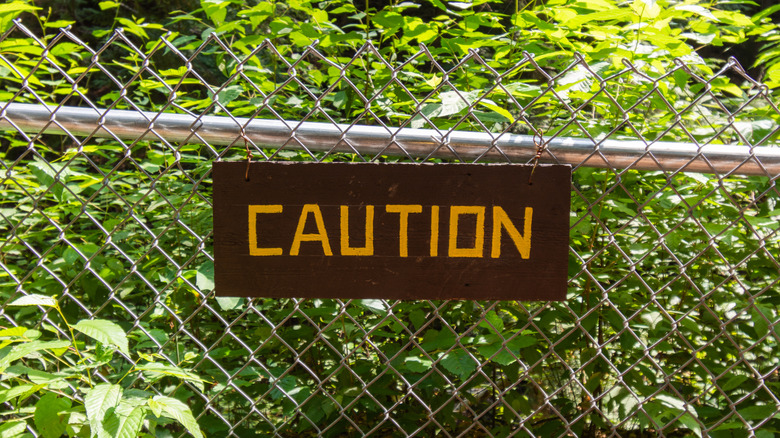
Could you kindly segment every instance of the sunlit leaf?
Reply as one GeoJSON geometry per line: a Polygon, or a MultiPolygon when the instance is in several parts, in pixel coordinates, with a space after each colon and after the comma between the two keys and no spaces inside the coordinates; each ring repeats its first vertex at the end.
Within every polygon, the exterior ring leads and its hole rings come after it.
{"type": "Polygon", "coordinates": [[[186,428],[188,432],[196,438],[203,438],[202,432],[191,411],[187,405],[175,398],[157,395],[152,399],[160,407],[163,414],[176,420],[186,428]]]}
{"type": "Polygon", "coordinates": [[[81,320],[72,328],[88,336],[105,345],[113,345],[126,355],[130,355],[126,333],[119,325],[113,322],[105,320],[81,320]]]}

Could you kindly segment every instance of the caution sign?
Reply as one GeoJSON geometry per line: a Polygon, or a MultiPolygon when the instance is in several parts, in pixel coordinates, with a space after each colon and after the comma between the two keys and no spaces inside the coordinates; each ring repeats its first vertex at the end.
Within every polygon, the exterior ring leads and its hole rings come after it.
{"type": "Polygon", "coordinates": [[[566,295],[567,279],[571,168],[563,165],[539,165],[532,173],[533,165],[420,164],[263,162],[250,164],[247,172],[247,162],[214,162],[213,167],[213,197],[215,285],[217,296],[336,298],[524,300],[564,300],[566,295]]]}

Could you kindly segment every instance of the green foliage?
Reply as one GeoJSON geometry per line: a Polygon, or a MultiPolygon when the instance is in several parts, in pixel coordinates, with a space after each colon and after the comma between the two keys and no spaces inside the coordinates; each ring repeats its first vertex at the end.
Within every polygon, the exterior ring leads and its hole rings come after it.
{"type": "MultiPolygon", "coordinates": [[[[215,299],[211,243],[210,160],[243,158],[243,143],[224,149],[172,143],[150,137],[132,144],[92,137],[82,145],[67,136],[43,135],[35,140],[8,130],[0,143],[0,298],[11,301],[19,288],[35,294],[16,299],[17,310],[5,310],[21,327],[0,330],[0,400],[15,409],[4,413],[0,436],[22,435],[29,426],[43,436],[162,436],[177,423],[194,436],[228,434],[225,420],[204,409],[206,399],[234,425],[236,435],[340,436],[358,433],[354,425],[373,424],[379,436],[420,429],[422,435],[467,433],[475,414],[491,420],[494,436],[510,435],[522,419],[526,432],[541,436],[586,435],[594,430],[650,431],[693,436],[741,436],[780,429],[776,403],[780,296],[777,290],[778,195],[774,179],[577,168],[573,180],[569,301],[560,303],[215,299]],[[32,306],[50,309],[42,322],[32,306]],[[381,422],[390,409],[397,425],[381,422]],[[101,319],[84,319],[86,308],[101,319]]],[[[130,14],[118,1],[98,4],[125,31],[93,30],[95,55],[58,31],[63,22],[20,1],[0,6],[0,25],[9,30],[16,16],[38,26],[42,45],[16,30],[0,42],[0,100],[245,117],[518,133],[542,132],[547,136],[762,145],[775,141],[780,120],[773,104],[748,83],[712,71],[723,62],[699,56],[702,47],[734,44],[761,35],[769,87],[777,87],[776,26],[764,11],[749,18],[723,2],[695,1],[607,0],[527,2],[393,2],[367,8],[348,1],[257,2],[207,0],[160,23],[130,14]],[[374,45],[360,52],[368,37],[374,45]]],[[[258,149],[255,156],[277,160],[361,160],[375,157],[258,149]]]]}
{"type": "Polygon", "coordinates": [[[127,334],[117,324],[106,320],[82,320],[73,326],[69,324],[56,300],[42,295],[27,295],[7,304],[7,308],[18,306],[36,306],[53,309],[60,316],[65,327],[50,323],[45,326],[49,335],[67,340],[41,341],[46,335],[39,330],[17,327],[0,331],[0,368],[3,378],[0,388],[0,402],[12,405],[14,409],[0,413],[4,427],[0,431],[1,437],[31,436],[24,431],[32,431],[45,438],[58,438],[65,434],[71,437],[97,437],[130,438],[152,435],[157,427],[165,427],[173,419],[184,427],[193,437],[202,438],[202,433],[188,406],[180,400],[169,396],[155,395],[146,388],[138,390],[132,387],[139,382],[136,378],[144,371],[164,369],[167,376],[173,376],[183,381],[192,381],[202,385],[203,381],[192,373],[175,366],[156,362],[159,357],[144,354],[128,366],[124,360],[114,358],[113,346],[130,358],[127,334]],[[76,339],[75,330],[87,336],[86,340],[76,339]],[[94,383],[97,377],[116,383],[94,383]]]}

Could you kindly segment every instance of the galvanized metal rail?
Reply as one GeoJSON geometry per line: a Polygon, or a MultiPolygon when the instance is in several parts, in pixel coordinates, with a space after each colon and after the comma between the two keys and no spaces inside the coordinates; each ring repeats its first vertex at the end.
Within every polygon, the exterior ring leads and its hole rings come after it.
{"type": "MultiPolygon", "coordinates": [[[[314,151],[353,152],[358,149],[362,154],[406,155],[417,158],[436,157],[452,157],[449,147],[463,160],[476,160],[524,162],[532,159],[536,152],[534,137],[525,135],[421,129],[241,118],[118,110],[111,110],[64,106],[60,107],[17,103],[0,103],[0,129],[16,129],[30,133],[65,134],[88,137],[115,138],[130,142],[143,140],[164,139],[169,142],[197,144],[228,145],[242,141],[242,130],[247,139],[259,147],[295,149],[305,148],[314,151]]],[[[766,146],[718,145],[714,144],[698,145],[692,143],[631,141],[606,139],[598,142],[585,138],[568,138],[556,137],[546,141],[547,151],[543,158],[558,163],[600,168],[679,171],[709,173],[774,176],[780,174],[780,148],[766,146]]]]}

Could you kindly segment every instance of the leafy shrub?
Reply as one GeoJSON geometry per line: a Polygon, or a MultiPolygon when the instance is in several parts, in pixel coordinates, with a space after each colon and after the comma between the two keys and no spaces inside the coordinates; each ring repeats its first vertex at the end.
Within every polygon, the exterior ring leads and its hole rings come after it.
{"type": "Polygon", "coordinates": [[[190,382],[203,389],[203,381],[194,374],[175,366],[159,362],[157,355],[142,354],[133,362],[126,332],[114,322],[96,319],[80,321],[74,325],[69,324],[55,299],[41,295],[31,294],[15,300],[5,306],[35,306],[54,309],[62,319],[65,327],[47,324],[43,327],[54,335],[55,340],[44,340],[47,336],[39,330],[18,326],[0,331],[0,372],[5,383],[0,391],[0,402],[13,404],[14,410],[3,413],[2,436],[32,436],[25,433],[28,429],[45,438],[57,438],[67,433],[69,437],[104,437],[123,438],[147,436],[173,422],[181,423],[195,438],[203,436],[188,406],[179,399],[149,391],[151,385],[171,377],[190,382]],[[114,360],[115,349],[131,362],[114,360]],[[90,342],[78,340],[76,333],[84,334],[90,342]],[[137,383],[144,389],[132,388],[137,383]],[[149,433],[140,433],[143,428],[149,433]]]}

